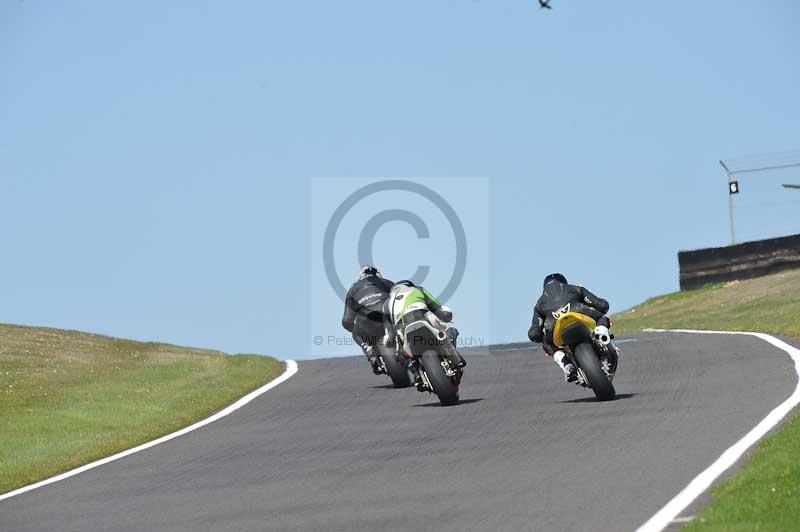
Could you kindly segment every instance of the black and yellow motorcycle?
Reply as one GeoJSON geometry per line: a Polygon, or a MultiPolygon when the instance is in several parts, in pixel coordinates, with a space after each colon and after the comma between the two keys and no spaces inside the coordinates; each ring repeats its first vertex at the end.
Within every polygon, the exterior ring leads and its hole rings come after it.
{"type": "Polygon", "coordinates": [[[597,325],[594,319],[586,315],[576,312],[566,312],[557,319],[553,331],[553,343],[565,352],[567,359],[577,367],[577,384],[591,388],[599,401],[605,401],[614,399],[616,394],[612,381],[617,368],[618,358],[618,351],[609,338],[595,338],[593,333],[597,325]]]}

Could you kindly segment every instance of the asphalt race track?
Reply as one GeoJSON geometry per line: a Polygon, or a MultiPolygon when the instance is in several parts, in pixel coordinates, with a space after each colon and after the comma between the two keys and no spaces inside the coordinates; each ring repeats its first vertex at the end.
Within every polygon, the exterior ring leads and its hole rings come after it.
{"type": "Polygon", "coordinates": [[[644,333],[625,339],[615,385],[620,398],[607,404],[594,402],[592,392],[564,382],[558,367],[530,344],[498,346],[489,353],[464,350],[468,363],[462,388],[462,404],[442,408],[431,394],[387,388],[388,378],[373,376],[362,357],[301,362],[297,375],[227,417],[187,435],[57,483],[0,502],[0,531],[79,532],[146,531],[227,532],[250,531],[522,531],[526,530],[633,531],[793,391],[797,377],[787,354],[754,337],[671,333],[644,333]]]}

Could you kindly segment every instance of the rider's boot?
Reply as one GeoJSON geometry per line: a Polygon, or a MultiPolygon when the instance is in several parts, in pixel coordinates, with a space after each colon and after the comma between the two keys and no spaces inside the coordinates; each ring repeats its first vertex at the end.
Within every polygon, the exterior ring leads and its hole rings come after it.
{"type": "Polygon", "coordinates": [[[566,382],[573,382],[577,380],[577,370],[573,364],[567,361],[565,363],[566,355],[563,350],[557,350],[553,355],[553,359],[559,366],[563,370],[566,382]]]}
{"type": "Polygon", "coordinates": [[[610,343],[614,336],[610,332],[609,328],[603,325],[599,325],[595,327],[593,332],[593,336],[596,342],[597,342],[601,345],[606,346],[610,343]]]}
{"type": "Polygon", "coordinates": [[[462,368],[466,367],[467,363],[466,361],[457,350],[457,340],[460,333],[455,326],[450,325],[445,331],[446,334],[458,359],[458,367],[462,368]]]}
{"type": "Polygon", "coordinates": [[[414,386],[418,392],[424,392],[428,390],[423,381],[419,370],[417,366],[417,361],[413,360],[409,362],[408,368],[411,372],[414,377],[414,386]]]}
{"type": "Polygon", "coordinates": [[[374,374],[377,375],[384,373],[379,356],[374,352],[374,347],[364,342],[361,346],[367,359],[370,363],[374,374]]]}
{"type": "Polygon", "coordinates": [[[615,336],[609,331],[610,323],[609,326],[601,325],[597,325],[593,331],[593,337],[596,343],[604,347],[607,353],[607,362],[603,362],[604,370],[608,373],[612,373],[616,371],[619,354],[619,348],[611,342],[615,336]]]}

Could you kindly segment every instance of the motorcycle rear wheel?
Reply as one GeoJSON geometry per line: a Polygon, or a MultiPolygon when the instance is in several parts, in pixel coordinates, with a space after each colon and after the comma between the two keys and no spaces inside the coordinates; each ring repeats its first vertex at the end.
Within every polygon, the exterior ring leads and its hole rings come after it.
{"type": "Polygon", "coordinates": [[[457,404],[459,400],[459,393],[456,387],[446,373],[441,363],[441,359],[438,353],[434,350],[429,350],[424,352],[420,358],[423,367],[435,393],[443,406],[448,406],[457,404]]]}
{"type": "Polygon", "coordinates": [[[411,386],[411,380],[406,365],[400,361],[395,353],[391,352],[392,350],[385,347],[381,346],[379,350],[388,374],[393,384],[394,388],[405,388],[411,386]]]}
{"type": "Polygon", "coordinates": [[[574,357],[578,365],[586,376],[588,383],[591,387],[599,401],[605,401],[614,399],[616,394],[614,387],[603,370],[599,359],[592,345],[588,343],[581,343],[574,348],[574,357]]]}

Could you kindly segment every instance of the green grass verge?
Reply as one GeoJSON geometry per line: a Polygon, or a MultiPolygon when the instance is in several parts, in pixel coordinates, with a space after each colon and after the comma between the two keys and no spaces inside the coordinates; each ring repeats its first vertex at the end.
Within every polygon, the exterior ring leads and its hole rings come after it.
{"type": "MultiPolygon", "coordinates": [[[[660,328],[685,328],[763,332],[800,338],[800,269],[755,279],[708,286],[702,289],[675,293],[651,299],[638,306],[614,316],[615,332],[629,332],[649,327],[660,328]]],[[[779,430],[762,441],[746,464],[733,476],[712,489],[712,500],[685,529],[691,532],[726,531],[783,531],[800,529],[800,423],[800,414],[794,413],[779,430]]]]}
{"type": "Polygon", "coordinates": [[[229,356],[217,351],[186,348],[157,343],[143,343],[72,331],[0,324],[0,494],[175,431],[209,415],[283,372],[283,364],[273,358],[255,355],[229,356]]]}

